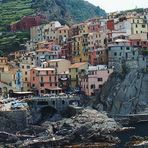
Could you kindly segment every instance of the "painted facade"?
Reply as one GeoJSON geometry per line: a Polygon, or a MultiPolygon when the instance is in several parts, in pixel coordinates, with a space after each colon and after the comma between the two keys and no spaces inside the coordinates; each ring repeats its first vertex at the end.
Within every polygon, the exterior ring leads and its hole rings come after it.
{"type": "Polygon", "coordinates": [[[86,95],[90,96],[95,95],[95,92],[100,90],[105,82],[107,81],[109,76],[113,73],[113,69],[107,69],[107,67],[105,66],[101,66],[101,65],[99,66],[93,66],[89,67],[87,72],[85,74],[81,75],[81,89],[84,93],[85,92],[86,95]],[[104,68],[99,68],[102,67],[104,68]]]}
{"type": "Polygon", "coordinates": [[[30,72],[31,89],[36,92],[36,93],[41,95],[42,94],[47,93],[51,94],[52,93],[56,93],[56,94],[63,91],[62,90],[62,89],[58,87],[58,74],[57,76],[56,72],[54,68],[44,68],[39,67],[35,68],[32,68],[30,72]]]}
{"type": "Polygon", "coordinates": [[[61,74],[67,72],[68,71],[70,66],[71,66],[71,62],[69,60],[63,59],[56,59],[54,60],[50,60],[44,63],[43,62],[43,67],[44,67],[48,68],[46,67],[51,68],[55,68],[55,69],[57,73],[57,74],[61,74]]]}
{"type": "Polygon", "coordinates": [[[69,74],[71,82],[71,87],[74,88],[80,85],[79,78],[79,74],[87,69],[89,65],[87,62],[83,62],[79,63],[76,63],[70,66],[69,70],[69,74]]]}

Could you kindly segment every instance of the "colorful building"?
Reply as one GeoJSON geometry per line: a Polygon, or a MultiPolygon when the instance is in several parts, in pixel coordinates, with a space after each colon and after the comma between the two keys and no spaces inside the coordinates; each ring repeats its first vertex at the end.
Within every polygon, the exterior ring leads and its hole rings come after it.
{"type": "Polygon", "coordinates": [[[70,28],[66,25],[58,28],[57,28],[56,32],[57,30],[57,43],[61,45],[63,45],[68,41],[69,35],[69,30],[70,28]]]}
{"type": "Polygon", "coordinates": [[[115,41],[108,45],[108,63],[109,67],[114,68],[114,70],[118,71],[122,71],[123,69],[123,65],[126,65],[126,69],[131,69],[141,67],[141,68],[145,68],[146,66],[146,60],[143,56],[139,54],[138,48],[133,48],[135,47],[131,46],[131,42],[128,40],[119,39],[115,41]]]}
{"type": "Polygon", "coordinates": [[[56,74],[56,70],[53,68],[47,68],[35,67],[37,68],[32,68],[30,72],[31,89],[35,92],[37,93],[35,94],[43,94],[47,93],[50,94],[54,93],[56,94],[62,92],[62,89],[58,87],[58,75],[56,74]]]}
{"type": "Polygon", "coordinates": [[[16,79],[16,89],[20,91],[23,91],[23,86],[22,73],[19,68],[16,73],[16,77],[15,75],[16,79]]]}
{"type": "Polygon", "coordinates": [[[95,95],[95,93],[99,91],[102,87],[104,83],[108,80],[108,77],[112,74],[113,70],[114,69],[107,69],[107,66],[103,65],[100,65],[96,66],[90,66],[87,71],[80,76],[81,86],[81,90],[85,92],[86,95],[90,96],[95,95]]]}
{"type": "Polygon", "coordinates": [[[0,72],[2,72],[9,71],[10,67],[8,63],[8,58],[6,57],[0,57],[0,72]]]}
{"type": "Polygon", "coordinates": [[[57,74],[61,74],[67,72],[68,71],[70,66],[71,66],[71,62],[69,60],[63,59],[56,59],[54,60],[50,60],[46,62],[43,63],[43,67],[44,67],[48,68],[46,67],[51,68],[55,68],[55,69],[57,73],[57,74]]]}
{"type": "Polygon", "coordinates": [[[72,37],[72,63],[84,62],[88,62],[88,49],[89,51],[88,42],[88,34],[82,34],[84,35],[80,35],[72,37]]]}
{"type": "Polygon", "coordinates": [[[38,41],[43,41],[47,40],[56,41],[57,36],[57,32],[56,29],[62,26],[61,25],[58,21],[54,21],[52,22],[47,23],[49,24],[45,24],[38,26],[32,27],[30,30],[31,41],[40,42],[38,41]]]}
{"type": "Polygon", "coordinates": [[[89,62],[90,64],[95,66],[96,65],[103,64],[104,65],[108,64],[108,52],[106,48],[100,48],[102,47],[92,50],[89,51],[89,62]]]}
{"type": "Polygon", "coordinates": [[[42,64],[42,62],[48,61],[54,59],[58,59],[59,57],[59,52],[57,51],[52,51],[48,49],[40,49],[36,51],[36,66],[41,66],[42,64]]]}
{"type": "Polygon", "coordinates": [[[76,63],[70,66],[69,71],[70,78],[71,82],[71,87],[74,88],[78,87],[80,85],[79,78],[79,74],[87,69],[89,65],[87,62],[82,62],[80,63],[76,63]]]}

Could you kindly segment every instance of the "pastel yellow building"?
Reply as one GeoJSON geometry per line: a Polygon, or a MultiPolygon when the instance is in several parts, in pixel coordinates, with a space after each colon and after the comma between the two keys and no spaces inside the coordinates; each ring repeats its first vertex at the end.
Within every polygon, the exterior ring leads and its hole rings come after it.
{"type": "Polygon", "coordinates": [[[9,71],[10,67],[10,65],[8,63],[8,58],[6,57],[0,57],[0,72],[4,72],[9,71]]]}
{"type": "Polygon", "coordinates": [[[78,35],[73,37],[72,40],[73,38],[72,47],[72,63],[84,62],[88,62],[88,34],[84,34],[82,35],[78,35]]]}
{"type": "Polygon", "coordinates": [[[71,87],[73,88],[77,87],[80,83],[79,82],[79,75],[82,71],[87,69],[89,65],[87,62],[83,62],[79,63],[76,63],[70,66],[69,71],[70,78],[71,82],[71,87]]]}
{"type": "Polygon", "coordinates": [[[26,63],[21,63],[20,65],[20,69],[22,73],[23,88],[23,91],[27,91],[30,90],[30,71],[34,66],[35,65],[31,65],[26,63]]]}
{"type": "Polygon", "coordinates": [[[51,68],[55,68],[57,73],[57,74],[61,74],[66,73],[69,69],[70,65],[71,67],[71,62],[69,60],[63,59],[57,59],[53,60],[50,60],[46,62],[44,62],[44,67],[48,68],[46,67],[51,68]]]}
{"type": "Polygon", "coordinates": [[[148,26],[146,21],[142,18],[131,18],[127,20],[131,23],[131,33],[134,34],[146,33],[148,30],[148,26]]]}
{"type": "Polygon", "coordinates": [[[9,71],[5,72],[1,72],[0,75],[0,81],[8,85],[13,87],[14,89],[16,87],[15,82],[15,76],[17,69],[12,70],[12,69],[9,71]]]}
{"type": "Polygon", "coordinates": [[[67,39],[68,41],[69,33],[69,29],[70,29],[66,24],[65,26],[59,27],[57,30],[57,43],[61,45],[66,43],[67,39]]]}
{"type": "Polygon", "coordinates": [[[85,34],[89,32],[88,29],[88,25],[85,21],[85,23],[82,23],[78,24],[79,28],[79,35],[81,35],[85,34]]]}

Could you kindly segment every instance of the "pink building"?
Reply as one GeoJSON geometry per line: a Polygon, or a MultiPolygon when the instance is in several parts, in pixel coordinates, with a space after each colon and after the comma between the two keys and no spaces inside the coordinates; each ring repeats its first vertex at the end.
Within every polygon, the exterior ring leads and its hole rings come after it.
{"type": "Polygon", "coordinates": [[[98,92],[100,88],[101,89],[103,85],[108,79],[108,78],[113,71],[112,69],[107,69],[107,67],[102,65],[98,65],[100,66],[93,66],[89,67],[88,72],[85,74],[81,76],[81,90],[85,92],[86,95],[90,96],[94,95],[97,90],[98,92]]]}
{"type": "Polygon", "coordinates": [[[42,68],[38,67],[36,68],[32,68],[30,72],[30,78],[32,91],[33,90],[37,92],[37,94],[42,94],[46,93],[50,94],[54,93],[56,94],[62,92],[62,89],[58,87],[58,74],[57,76],[56,72],[54,68],[42,68]]]}

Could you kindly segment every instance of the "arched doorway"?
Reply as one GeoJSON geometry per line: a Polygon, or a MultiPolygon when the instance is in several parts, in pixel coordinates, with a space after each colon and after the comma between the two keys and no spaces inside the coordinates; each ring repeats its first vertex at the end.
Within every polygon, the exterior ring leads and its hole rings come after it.
{"type": "Polygon", "coordinates": [[[8,92],[7,87],[3,87],[3,97],[6,98],[8,97],[8,92]]]}
{"type": "Polygon", "coordinates": [[[13,97],[13,90],[9,90],[9,97],[13,97]]]}

